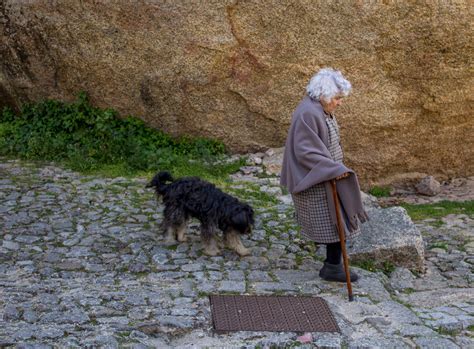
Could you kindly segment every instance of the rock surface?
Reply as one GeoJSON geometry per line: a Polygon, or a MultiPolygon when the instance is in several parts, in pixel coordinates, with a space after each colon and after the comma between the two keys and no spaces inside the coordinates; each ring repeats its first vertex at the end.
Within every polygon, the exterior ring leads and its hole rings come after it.
{"type": "Polygon", "coordinates": [[[262,162],[266,173],[270,175],[275,175],[279,176],[281,172],[282,165],[284,152],[284,146],[279,148],[268,149],[263,158],[262,162]]]}
{"type": "Polygon", "coordinates": [[[385,262],[423,272],[424,270],[424,252],[423,239],[418,229],[413,223],[404,208],[400,207],[383,208],[377,207],[365,207],[369,216],[369,221],[361,226],[361,234],[348,245],[348,252],[353,261],[363,261],[370,260],[375,262],[378,267],[382,267],[385,262]]]}
{"type": "Polygon", "coordinates": [[[354,168],[365,184],[389,183],[406,176],[423,177],[425,173],[441,176],[465,176],[474,174],[474,121],[472,114],[470,62],[472,55],[472,4],[468,1],[419,3],[362,1],[337,3],[301,0],[289,4],[279,1],[208,1],[196,2],[148,1],[138,3],[27,1],[6,0],[0,3],[0,103],[14,105],[47,97],[71,100],[81,90],[88,92],[94,105],[116,108],[122,115],[134,114],[141,117],[149,124],[175,134],[200,135],[221,139],[236,151],[283,146],[293,110],[302,96],[309,78],[321,67],[332,66],[341,69],[354,86],[353,94],[340,109],[339,114],[343,144],[349,166],[354,168]]]}
{"type": "Polygon", "coordinates": [[[432,176],[428,176],[424,178],[415,186],[415,187],[418,193],[424,195],[430,196],[434,196],[440,193],[441,187],[439,182],[432,176]]]}
{"type": "Polygon", "coordinates": [[[383,206],[390,206],[397,205],[401,203],[418,204],[425,204],[436,203],[444,200],[457,202],[464,201],[470,201],[474,200],[474,176],[466,178],[454,178],[440,183],[440,192],[433,196],[418,195],[418,194],[415,188],[406,185],[396,186],[391,190],[391,195],[388,197],[382,197],[378,198],[378,202],[383,206]]]}

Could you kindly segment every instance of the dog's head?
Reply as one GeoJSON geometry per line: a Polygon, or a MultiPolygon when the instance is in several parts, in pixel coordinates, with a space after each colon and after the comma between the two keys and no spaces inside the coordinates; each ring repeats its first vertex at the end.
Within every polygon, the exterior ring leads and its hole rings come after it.
{"type": "Polygon", "coordinates": [[[168,183],[170,183],[174,181],[174,180],[170,173],[166,171],[162,171],[162,172],[157,173],[154,177],[146,186],[146,188],[155,188],[156,194],[159,195],[163,195],[168,183]]]}
{"type": "Polygon", "coordinates": [[[254,224],[254,211],[250,206],[246,204],[242,204],[236,212],[232,216],[231,220],[231,224],[233,228],[242,234],[251,234],[252,225],[254,224]]]}

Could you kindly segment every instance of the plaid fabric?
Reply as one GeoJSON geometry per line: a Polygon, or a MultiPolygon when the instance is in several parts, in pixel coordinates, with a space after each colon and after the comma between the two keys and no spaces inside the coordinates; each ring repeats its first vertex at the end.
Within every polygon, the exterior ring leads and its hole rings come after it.
{"type": "Polygon", "coordinates": [[[326,123],[328,127],[329,135],[329,140],[328,149],[334,161],[341,163],[343,162],[343,153],[340,141],[339,127],[337,122],[335,118],[326,118],[326,123]]]}
{"type": "MultiPolygon", "coordinates": [[[[338,242],[339,238],[337,227],[332,222],[328,205],[325,187],[323,183],[311,187],[299,193],[292,195],[293,200],[295,207],[297,221],[301,228],[302,235],[308,239],[323,244],[338,242]]],[[[338,162],[342,163],[343,157],[342,148],[340,144],[339,128],[336,120],[333,116],[332,118],[326,118],[326,123],[328,127],[329,135],[329,140],[328,149],[333,159],[338,162]]],[[[349,233],[345,225],[345,230],[347,238],[351,238],[360,232],[359,230],[349,233]]]]}
{"type": "Polygon", "coordinates": [[[301,228],[301,234],[308,239],[320,243],[330,243],[339,241],[338,234],[336,227],[332,222],[327,201],[324,184],[318,184],[292,196],[295,207],[297,221],[301,228]]]}

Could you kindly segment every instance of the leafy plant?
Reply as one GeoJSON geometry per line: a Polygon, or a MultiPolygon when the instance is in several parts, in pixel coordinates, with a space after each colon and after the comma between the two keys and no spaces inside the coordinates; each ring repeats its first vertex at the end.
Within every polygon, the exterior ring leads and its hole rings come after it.
{"type": "Polygon", "coordinates": [[[176,139],[161,131],[146,126],[143,121],[131,116],[121,119],[115,110],[95,108],[91,105],[86,94],[81,92],[75,102],[67,103],[55,100],[46,100],[38,103],[24,105],[18,115],[6,107],[0,115],[0,155],[20,157],[26,159],[50,160],[63,163],[75,170],[86,172],[96,172],[112,175],[123,175],[162,170],[170,170],[175,176],[196,175],[207,178],[219,178],[237,170],[244,163],[244,159],[230,163],[220,161],[226,153],[225,145],[219,141],[202,138],[180,137],[176,139]]]}

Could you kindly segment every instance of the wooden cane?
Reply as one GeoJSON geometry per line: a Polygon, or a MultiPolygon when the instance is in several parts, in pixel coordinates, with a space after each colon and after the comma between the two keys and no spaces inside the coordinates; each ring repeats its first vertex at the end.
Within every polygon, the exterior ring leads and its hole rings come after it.
{"type": "Polygon", "coordinates": [[[348,295],[349,301],[353,301],[353,297],[350,276],[349,263],[346,249],[344,228],[342,222],[341,214],[339,207],[339,203],[336,186],[336,180],[332,180],[331,183],[332,187],[333,199],[334,202],[337,221],[337,225],[339,236],[341,247],[343,258],[344,267],[346,276],[348,295]]]}

